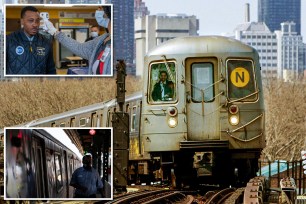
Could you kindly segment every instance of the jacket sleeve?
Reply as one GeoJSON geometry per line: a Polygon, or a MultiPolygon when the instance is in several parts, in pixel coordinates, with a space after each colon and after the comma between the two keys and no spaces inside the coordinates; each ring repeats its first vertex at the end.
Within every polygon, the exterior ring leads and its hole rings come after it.
{"type": "Polygon", "coordinates": [[[53,48],[52,41],[50,41],[50,50],[48,54],[47,63],[47,71],[46,69],[47,74],[56,74],[55,63],[54,64],[53,52],[53,48]]]}
{"type": "Polygon", "coordinates": [[[107,34],[105,34],[96,38],[93,40],[82,43],[79,42],[71,38],[66,36],[64,33],[60,32],[54,37],[61,43],[61,44],[75,54],[85,59],[90,60],[90,58],[94,50],[101,38],[105,39],[107,36],[107,34]]]}

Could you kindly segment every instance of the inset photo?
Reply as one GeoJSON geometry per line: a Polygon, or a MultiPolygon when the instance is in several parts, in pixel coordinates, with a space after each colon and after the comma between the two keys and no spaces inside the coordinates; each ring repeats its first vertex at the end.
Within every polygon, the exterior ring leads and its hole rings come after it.
{"type": "Polygon", "coordinates": [[[63,76],[67,77],[72,76],[113,76],[113,56],[112,27],[113,9],[112,4],[84,4],[80,5],[66,4],[20,4],[16,5],[8,4],[4,4],[4,29],[5,34],[4,41],[5,45],[4,54],[4,75],[10,77],[34,77],[63,76]]]}
{"type": "Polygon", "coordinates": [[[113,199],[113,165],[112,128],[4,128],[4,135],[4,200],[109,200],[113,199]]]}

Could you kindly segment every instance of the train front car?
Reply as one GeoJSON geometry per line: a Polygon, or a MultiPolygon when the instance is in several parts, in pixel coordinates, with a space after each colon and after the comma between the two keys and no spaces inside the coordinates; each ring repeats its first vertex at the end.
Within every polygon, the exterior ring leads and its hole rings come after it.
{"type": "Polygon", "coordinates": [[[258,53],[253,48],[233,39],[216,36],[204,36],[202,37],[187,37],[170,40],[149,52],[145,58],[143,107],[141,119],[141,136],[145,151],[150,152],[153,163],[153,171],[161,173],[155,178],[171,181],[173,186],[180,187],[193,182],[195,178],[199,184],[210,186],[242,185],[255,175],[257,168],[257,163],[261,150],[265,146],[264,129],[264,106],[258,53]]]}

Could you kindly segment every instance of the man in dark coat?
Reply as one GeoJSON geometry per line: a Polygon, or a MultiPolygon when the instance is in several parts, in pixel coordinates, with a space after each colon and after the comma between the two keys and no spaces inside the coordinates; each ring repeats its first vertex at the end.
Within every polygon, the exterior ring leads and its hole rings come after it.
{"type": "Polygon", "coordinates": [[[152,94],[152,97],[154,101],[168,101],[173,99],[173,97],[174,85],[172,81],[168,81],[168,75],[166,71],[160,71],[159,78],[160,76],[160,81],[155,84],[154,87],[152,94]]]}
{"type": "Polygon", "coordinates": [[[52,74],[56,74],[56,71],[53,56],[52,39],[48,39],[44,36],[39,33],[40,20],[40,16],[38,11],[35,7],[31,6],[27,6],[22,9],[21,14],[21,24],[23,28],[8,35],[6,39],[6,75],[37,75],[52,74]]]}

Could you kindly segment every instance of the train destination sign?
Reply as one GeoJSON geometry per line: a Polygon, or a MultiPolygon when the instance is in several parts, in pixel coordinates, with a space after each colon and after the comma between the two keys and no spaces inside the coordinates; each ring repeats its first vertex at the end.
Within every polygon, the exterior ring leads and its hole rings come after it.
{"type": "Polygon", "coordinates": [[[250,77],[249,73],[246,68],[240,67],[235,68],[231,73],[230,78],[230,79],[233,85],[237,87],[243,87],[247,85],[250,79],[250,77]]]}

